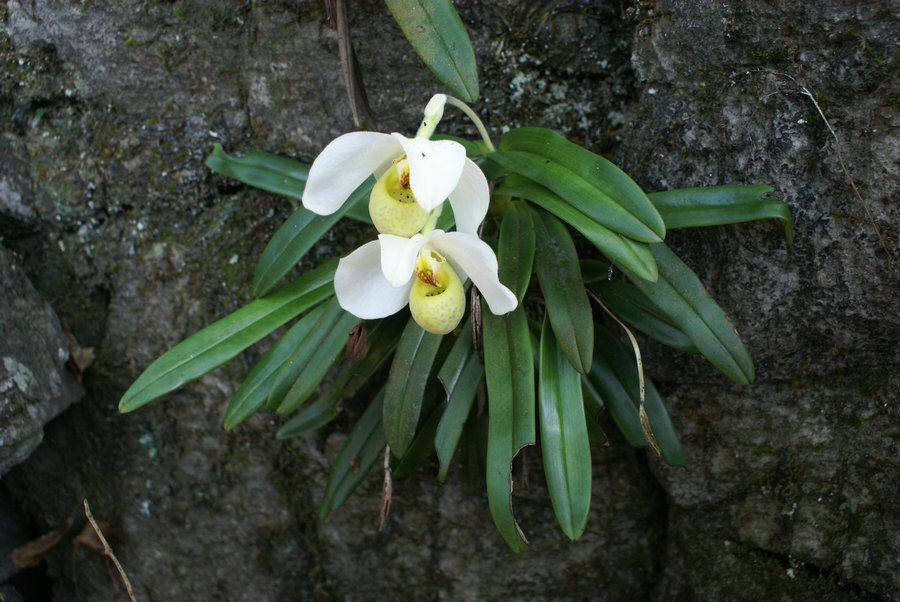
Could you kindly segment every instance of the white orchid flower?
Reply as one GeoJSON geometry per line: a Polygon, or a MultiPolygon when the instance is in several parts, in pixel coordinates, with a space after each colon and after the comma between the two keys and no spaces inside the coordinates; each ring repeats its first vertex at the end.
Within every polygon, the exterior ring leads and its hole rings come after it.
{"type": "Polygon", "coordinates": [[[394,314],[408,304],[414,319],[427,331],[445,335],[457,326],[465,311],[465,296],[462,283],[470,277],[494,314],[504,314],[516,308],[518,298],[498,279],[498,264],[494,251],[474,234],[433,230],[424,235],[418,234],[408,238],[382,233],[378,240],[367,243],[340,261],[334,279],[334,288],[340,305],[347,311],[363,319],[375,319],[394,314]]]}
{"type": "Polygon", "coordinates": [[[407,236],[417,233],[424,225],[429,215],[448,198],[453,209],[457,230],[474,234],[486,214],[489,202],[489,187],[484,175],[474,162],[466,157],[465,147],[454,141],[428,139],[443,111],[444,95],[436,95],[426,108],[424,124],[415,138],[408,138],[398,133],[354,132],[343,135],[330,142],[314,161],[310,169],[302,198],[303,206],[320,215],[328,215],[340,208],[356,188],[373,173],[378,180],[370,198],[370,214],[379,232],[407,236]]]}

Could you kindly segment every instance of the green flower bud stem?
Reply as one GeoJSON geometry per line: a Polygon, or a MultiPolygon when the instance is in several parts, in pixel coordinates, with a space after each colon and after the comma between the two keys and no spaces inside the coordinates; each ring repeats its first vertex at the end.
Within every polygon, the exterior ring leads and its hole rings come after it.
{"type": "Polygon", "coordinates": [[[446,96],[446,102],[458,108],[465,113],[468,118],[472,121],[489,150],[492,152],[496,150],[491,140],[483,123],[474,111],[464,102],[452,96],[446,96]]]}
{"type": "Polygon", "coordinates": [[[420,233],[424,235],[433,230],[435,226],[437,221],[442,213],[443,203],[430,212],[428,216],[424,225],[420,231],[420,233]]]}

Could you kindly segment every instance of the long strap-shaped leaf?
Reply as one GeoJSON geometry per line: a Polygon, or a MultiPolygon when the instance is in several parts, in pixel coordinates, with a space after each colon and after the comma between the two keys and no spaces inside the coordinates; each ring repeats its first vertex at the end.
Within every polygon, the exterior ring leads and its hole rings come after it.
{"type": "Polygon", "coordinates": [[[366,348],[365,355],[344,368],[321,395],[313,402],[303,407],[300,412],[279,429],[276,436],[280,439],[294,437],[323,426],[339,414],[341,400],[354,396],[390,358],[397,344],[396,332],[408,318],[399,313],[384,319],[373,321],[367,324],[366,348]]]}
{"type": "Polygon", "coordinates": [[[341,315],[327,331],[324,336],[309,341],[310,351],[307,356],[304,367],[286,393],[277,410],[279,416],[286,416],[295,410],[310,397],[324,377],[328,370],[345,348],[348,336],[351,330],[359,323],[360,319],[346,311],[342,311],[341,315]]]}
{"type": "Polygon", "coordinates": [[[345,203],[334,213],[323,216],[317,215],[300,206],[275,233],[261,255],[254,274],[253,285],[254,295],[263,295],[277,284],[305,255],[319,240],[327,232],[350,210],[357,206],[366,207],[364,200],[368,198],[375,179],[370,177],[354,191],[345,203]]]}
{"type": "Polygon", "coordinates": [[[583,405],[580,375],[573,368],[559,348],[549,321],[545,315],[541,334],[540,367],[538,391],[542,458],[552,504],[559,524],[570,539],[577,539],[584,531],[590,506],[592,477],[590,449],[583,405]]]}
{"type": "MultiPolygon", "coordinates": [[[[331,215],[319,216],[299,206],[273,236],[260,257],[254,274],[253,291],[256,296],[265,295],[299,262],[306,253],[342,216],[358,207],[367,213],[361,200],[367,197],[374,183],[374,178],[369,178],[355,190],[341,208],[331,215]]],[[[289,159],[268,153],[250,153],[242,157],[236,157],[225,154],[216,142],[213,152],[206,160],[206,165],[212,170],[258,188],[301,201],[310,166],[289,159]]]]}
{"type": "Polygon", "coordinates": [[[498,257],[503,258],[499,263],[499,280],[516,294],[520,303],[523,299],[531,279],[535,248],[535,232],[531,212],[525,203],[518,201],[513,201],[508,205],[503,216],[498,244],[498,257]]]}
{"type": "Polygon", "coordinates": [[[251,303],[196,333],[167,352],[151,364],[126,391],[119,403],[120,412],[128,412],[138,408],[155,398],[170,392],[218,367],[296,316],[333,294],[333,277],[338,260],[332,260],[266,296],[251,303]]]}
{"type": "Polygon", "coordinates": [[[285,396],[291,387],[304,370],[312,357],[317,352],[322,340],[329,335],[335,324],[344,312],[336,297],[332,297],[324,306],[321,312],[316,313],[315,317],[307,316],[301,321],[304,325],[304,335],[302,340],[290,350],[290,355],[282,364],[274,378],[268,394],[267,404],[269,409],[276,410],[281,406],[285,396]]]}
{"type": "Polygon", "coordinates": [[[535,443],[535,401],[534,372],[530,337],[526,317],[522,306],[503,316],[495,316],[483,302],[482,315],[484,346],[484,363],[488,396],[488,408],[489,414],[486,486],[490,510],[495,524],[508,545],[516,552],[525,551],[527,543],[515,520],[512,510],[512,460],[521,448],[535,443]]]}
{"type": "Polygon", "coordinates": [[[657,276],[657,266],[647,244],[635,241],[614,232],[585,215],[550,190],[523,177],[514,175],[505,179],[502,185],[497,188],[497,194],[505,194],[523,198],[553,214],[573,227],[611,260],[647,280],[655,280],[657,276]]]}
{"type": "Polygon", "coordinates": [[[677,189],[652,193],[647,196],[661,214],[667,228],[675,228],[718,225],[772,218],[782,220],[788,246],[792,243],[793,230],[789,206],[781,200],[761,198],[763,194],[774,191],[772,187],[764,185],[733,185],[701,188],[677,189]]]}
{"type": "Polygon", "coordinates": [[[536,235],[535,267],[551,324],[561,351],[576,370],[582,373],[589,371],[593,349],[593,323],[590,303],[584,288],[579,261],[573,242],[565,226],[558,220],[545,212],[535,212],[533,217],[536,235]]]}
{"type": "Polygon", "coordinates": [[[467,102],[473,102],[478,98],[479,89],[477,72],[474,53],[467,33],[450,0],[386,0],[387,5],[404,34],[419,56],[440,81],[467,102]]]}
{"type": "Polygon", "coordinates": [[[206,159],[205,166],[218,173],[233,178],[252,186],[300,201],[309,170],[309,166],[299,162],[272,154],[259,152],[249,153],[242,157],[229,156],[223,152],[220,144],[215,143],[213,153],[206,159]]]}
{"type": "MultiPolygon", "coordinates": [[[[587,379],[596,389],[620,429],[632,445],[641,446],[648,444],[641,425],[639,416],[640,396],[639,376],[633,354],[609,330],[598,326],[595,334],[596,346],[593,367],[587,379]]],[[[645,409],[654,440],[664,460],[671,465],[686,467],[685,453],[661,397],[651,380],[645,378],[645,409]]]]}
{"type": "Polygon", "coordinates": [[[620,280],[601,280],[589,286],[616,316],[660,342],[673,348],[690,353],[699,353],[697,348],[684,332],[679,329],[657,306],[650,298],[633,285],[620,280]]]}
{"type": "Polygon", "coordinates": [[[484,373],[483,366],[474,352],[471,319],[466,322],[438,373],[438,378],[445,389],[448,401],[435,436],[434,446],[440,463],[439,480],[444,481],[462,432],[463,426],[468,416],[484,373]]]}
{"type": "Polygon", "coordinates": [[[381,389],[349,434],[332,465],[319,509],[319,516],[323,521],[335,510],[341,507],[364,479],[384,449],[386,443],[382,426],[382,414],[385,389],[381,389]]]}
{"type": "Polygon", "coordinates": [[[393,454],[402,459],[414,437],[422,406],[423,396],[434,359],[443,336],[430,333],[421,328],[414,320],[410,319],[401,336],[391,367],[386,388],[383,416],[385,436],[393,454]]]}
{"type": "Polygon", "coordinates": [[[637,278],[631,278],[632,282],[656,304],[680,330],[686,334],[702,354],[724,374],[736,382],[746,384],[752,381],[754,373],[752,361],[746,348],[724,312],[709,295],[695,274],[665,244],[656,244],[650,246],[659,267],[659,278],[656,283],[637,278]]]}
{"type": "Polygon", "coordinates": [[[236,426],[262,407],[265,403],[280,371],[309,333],[320,317],[325,305],[319,305],[291,327],[252,369],[230,401],[225,414],[224,425],[227,430],[236,426]]]}
{"type": "Polygon", "coordinates": [[[505,134],[499,146],[500,152],[490,154],[490,159],[552,190],[587,216],[616,232],[641,242],[659,242],[665,237],[665,224],[655,208],[641,189],[629,176],[607,160],[567,140],[552,130],[530,127],[513,129],[505,134]]]}

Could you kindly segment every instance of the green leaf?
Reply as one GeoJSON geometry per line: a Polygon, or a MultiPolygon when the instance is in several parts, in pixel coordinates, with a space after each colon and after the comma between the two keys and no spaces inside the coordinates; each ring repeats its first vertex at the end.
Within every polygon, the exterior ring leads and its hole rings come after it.
{"type": "Polygon", "coordinates": [[[423,396],[433,362],[441,342],[442,336],[426,332],[411,318],[401,336],[392,364],[386,387],[383,415],[385,435],[393,454],[398,458],[403,458],[415,435],[423,400],[423,396]]]}
{"type": "Polygon", "coordinates": [[[773,218],[782,220],[788,246],[792,243],[793,231],[789,205],[779,200],[762,198],[763,194],[774,191],[773,187],[762,185],[735,185],[700,188],[677,189],[653,193],[647,195],[661,215],[667,228],[676,228],[718,225],[773,218]]]}
{"type": "Polygon", "coordinates": [[[665,313],[673,324],[685,333],[703,355],[724,374],[736,382],[746,384],[752,381],[754,372],[751,357],[727,316],[709,295],[695,274],[664,244],[655,244],[650,246],[659,267],[659,279],[654,283],[638,278],[631,278],[633,283],[665,313]]]}
{"type": "Polygon", "coordinates": [[[602,281],[608,280],[611,276],[611,265],[607,262],[594,259],[581,259],[580,264],[583,281],[587,285],[602,281]]]}
{"type": "Polygon", "coordinates": [[[405,36],[419,56],[436,77],[458,96],[467,102],[473,102],[478,98],[479,92],[477,71],[474,53],[467,33],[450,0],[386,0],[387,5],[405,36]]]}
{"type": "Polygon", "coordinates": [[[448,402],[435,435],[434,446],[440,463],[439,480],[444,482],[452,459],[484,373],[483,366],[474,352],[471,316],[466,322],[443,363],[438,374],[438,379],[444,388],[448,402]]]}
{"type": "Polygon", "coordinates": [[[272,288],[289,272],[294,268],[311,248],[350,210],[358,206],[367,211],[367,200],[375,179],[370,177],[353,192],[345,203],[334,213],[322,217],[300,206],[276,232],[264,250],[257,264],[253,281],[254,294],[258,296],[266,293],[272,288]]]}
{"type": "Polygon", "coordinates": [[[348,312],[344,311],[336,322],[326,330],[325,336],[319,337],[308,337],[310,347],[307,351],[306,365],[282,400],[277,411],[280,416],[286,416],[295,410],[313,394],[332,365],[343,352],[347,344],[347,338],[352,330],[359,322],[359,318],[348,312]]]}
{"type": "Polygon", "coordinates": [[[400,333],[408,320],[408,316],[402,313],[398,313],[383,319],[367,322],[367,349],[365,355],[343,369],[329,387],[327,394],[348,398],[354,396],[376,373],[392,356],[398,342],[400,333]]]}
{"type": "Polygon", "coordinates": [[[339,404],[341,398],[332,396],[323,396],[308,404],[295,416],[279,428],[275,437],[280,440],[299,436],[318,429],[327,424],[339,415],[340,411],[339,404]]]}
{"type": "Polygon", "coordinates": [[[268,397],[268,407],[277,411],[279,415],[284,416],[297,409],[314,391],[333,362],[344,349],[350,331],[361,320],[342,309],[337,298],[333,298],[325,306],[323,311],[276,375],[268,397]]]}
{"type": "Polygon", "coordinates": [[[296,316],[333,294],[333,276],[338,260],[332,260],[262,298],[256,300],[198,332],[171,349],[151,364],[126,391],[119,403],[120,412],[135,410],[155,398],[170,392],[218,367],[296,316]]]}
{"type": "Polygon", "coordinates": [[[383,319],[369,322],[366,326],[366,349],[364,355],[342,369],[323,394],[310,404],[305,407],[293,418],[282,426],[278,433],[279,438],[293,437],[318,428],[325,424],[338,415],[341,401],[355,395],[391,357],[398,341],[400,329],[409,317],[399,313],[383,319]]]}
{"type": "Polygon", "coordinates": [[[381,389],[349,434],[331,467],[319,511],[319,518],[325,521],[331,512],[341,507],[364,479],[383,451],[386,443],[382,426],[382,414],[385,391],[381,389]]]}
{"type": "Polygon", "coordinates": [[[446,405],[446,399],[439,386],[435,388],[429,387],[425,394],[422,413],[424,417],[402,459],[399,459],[393,469],[393,476],[400,478],[407,476],[435,452],[435,441],[436,433],[446,405]]]}
{"type": "Polygon", "coordinates": [[[489,506],[495,524],[508,545],[516,552],[525,551],[527,543],[516,522],[512,510],[512,460],[521,448],[535,443],[535,393],[533,360],[526,316],[521,304],[512,312],[503,316],[493,315],[483,301],[482,310],[484,349],[484,365],[488,395],[488,408],[489,414],[486,483],[489,506]]]}
{"type": "Polygon", "coordinates": [[[514,292],[521,304],[531,279],[535,248],[535,234],[531,213],[525,203],[511,201],[503,215],[498,246],[499,280],[514,292]]]}
{"type": "MultiPolygon", "coordinates": [[[[637,447],[645,447],[649,444],[643,433],[640,422],[638,407],[614,372],[603,354],[599,350],[595,349],[591,371],[582,378],[584,401],[595,416],[606,409],[630,445],[637,447]]],[[[595,344],[599,346],[603,343],[598,330],[595,337],[595,344]]]]}
{"type": "Polygon", "coordinates": [[[577,371],[583,373],[590,368],[593,349],[593,322],[590,304],[583,283],[579,261],[573,242],[565,226],[550,214],[534,212],[536,243],[535,267],[552,327],[562,352],[577,371]]]}
{"type": "Polygon", "coordinates": [[[570,539],[576,539],[583,533],[590,508],[591,488],[591,456],[582,398],[580,375],[573,368],[558,346],[549,321],[545,315],[541,334],[540,367],[538,390],[542,458],[552,504],[560,526],[570,539]]]}
{"type": "Polygon", "coordinates": [[[225,413],[224,426],[226,430],[233,428],[261,408],[265,403],[280,371],[296,349],[308,335],[313,326],[321,315],[325,305],[319,305],[291,327],[288,331],[263,357],[253,368],[230,401],[225,413]]]}
{"type": "Polygon", "coordinates": [[[528,127],[511,130],[504,135],[499,146],[500,152],[490,154],[490,159],[552,190],[585,215],[614,231],[641,242],[659,242],[665,237],[665,225],[658,212],[642,190],[630,177],[609,161],[569,141],[554,131],[543,128],[528,127]]]}
{"type": "Polygon", "coordinates": [[[309,171],[309,166],[287,158],[260,152],[249,153],[243,157],[232,157],[223,152],[220,144],[215,143],[213,151],[205,163],[209,169],[247,184],[273,193],[283,195],[298,201],[302,199],[302,194],[309,171]]]}
{"type": "Polygon", "coordinates": [[[495,192],[523,198],[541,207],[571,225],[599,250],[611,260],[648,280],[655,280],[657,276],[657,266],[648,245],[644,243],[636,242],[612,231],[586,216],[548,189],[520,176],[513,175],[505,179],[495,192]]]}
{"type": "MultiPolygon", "coordinates": [[[[639,378],[636,363],[632,352],[624,345],[607,329],[598,326],[596,334],[597,344],[595,358],[599,355],[601,362],[605,362],[605,367],[597,373],[604,373],[610,391],[615,391],[618,398],[610,395],[609,411],[618,425],[622,419],[621,412],[628,412],[627,422],[630,433],[625,435],[632,445],[646,445],[647,441],[641,430],[639,414],[640,392],[639,378]],[[640,443],[631,443],[634,438],[640,443]],[[624,391],[625,397],[620,397],[624,391]]],[[[686,467],[686,457],[676,432],[661,398],[652,381],[645,376],[645,408],[653,436],[664,460],[671,465],[686,467]]],[[[604,402],[609,398],[602,395],[604,402]]]]}
{"type": "Polygon", "coordinates": [[[686,334],[678,328],[658,306],[635,286],[620,280],[605,280],[594,283],[590,287],[616,316],[665,345],[689,353],[699,353],[698,349],[686,334]]]}
{"type": "Polygon", "coordinates": [[[480,491],[485,486],[485,479],[489,418],[487,412],[482,412],[475,406],[464,424],[459,446],[460,447],[458,477],[462,490],[467,494],[473,494],[480,491]]]}

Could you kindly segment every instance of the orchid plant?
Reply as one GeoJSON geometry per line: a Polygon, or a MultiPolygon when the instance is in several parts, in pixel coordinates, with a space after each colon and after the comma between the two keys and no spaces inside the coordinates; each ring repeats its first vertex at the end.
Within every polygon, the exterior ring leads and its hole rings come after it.
{"type": "MultiPolygon", "coordinates": [[[[726,376],[744,385],[753,379],[753,364],[733,325],[693,273],[663,242],[668,229],[781,218],[789,244],[792,235],[789,209],[781,201],[763,198],[768,186],[721,186],[646,193],[614,164],[548,129],[530,127],[509,129],[496,147],[474,109],[453,95],[437,94],[428,102],[415,137],[362,131],[342,135],[326,146],[310,166],[263,152],[229,157],[216,145],[206,164],[216,172],[301,202],[263,251],[252,282],[256,300],[181,342],[150,365],[121,397],[120,411],[131,411],[207,373],[282,327],[281,336],[250,372],[225,410],[225,428],[232,429],[264,407],[286,419],[276,436],[297,437],[332,422],[344,404],[368,394],[367,383],[380,384],[334,460],[320,509],[323,520],[346,501],[382,456],[387,506],[393,477],[403,476],[435,453],[441,482],[457,458],[459,480],[471,491],[484,484],[491,514],[500,534],[514,551],[525,550],[527,541],[513,514],[514,459],[522,448],[539,443],[551,503],[564,534],[575,540],[585,529],[591,497],[591,444],[607,440],[597,417],[607,415],[632,446],[647,446],[670,465],[686,466],[685,455],[659,393],[643,370],[637,331],[680,351],[703,355],[726,376]],[[371,224],[373,239],[340,259],[330,260],[280,286],[318,240],[344,216],[371,224]],[[448,105],[460,109],[474,124],[482,140],[432,139],[448,105]]],[[[439,10],[418,21],[414,10],[401,19],[404,2],[387,2],[405,31],[457,38],[435,48],[463,48],[469,41],[446,14],[448,2],[421,3],[439,10]]],[[[441,80],[470,101],[477,97],[477,79],[456,56],[422,56],[439,76],[449,60],[462,81],[441,80]]]]}

